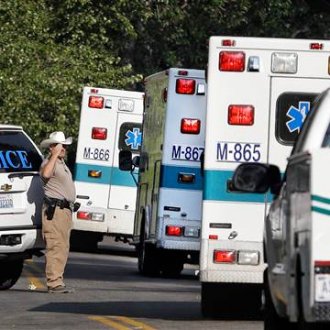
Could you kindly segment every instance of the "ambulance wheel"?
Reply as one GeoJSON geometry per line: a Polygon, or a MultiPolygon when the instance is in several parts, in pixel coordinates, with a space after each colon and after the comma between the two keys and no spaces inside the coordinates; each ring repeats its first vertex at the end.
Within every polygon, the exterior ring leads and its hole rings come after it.
{"type": "Polygon", "coordinates": [[[6,290],[12,287],[17,281],[21,275],[23,268],[23,260],[15,260],[11,261],[4,261],[0,263],[0,290],[6,290]]]}
{"type": "Polygon", "coordinates": [[[160,265],[162,275],[165,277],[171,278],[175,278],[179,277],[184,267],[184,260],[183,256],[179,255],[177,251],[168,251],[164,250],[162,254],[161,260],[161,267],[160,265]]]}
{"type": "Polygon", "coordinates": [[[149,244],[144,242],[144,239],[143,242],[137,247],[138,263],[138,269],[140,273],[141,274],[147,276],[158,276],[160,272],[158,251],[154,244],[149,244]]]}

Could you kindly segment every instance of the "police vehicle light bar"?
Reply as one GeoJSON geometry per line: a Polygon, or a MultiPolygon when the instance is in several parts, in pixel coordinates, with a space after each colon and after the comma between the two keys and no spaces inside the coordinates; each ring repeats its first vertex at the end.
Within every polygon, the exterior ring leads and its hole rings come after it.
{"type": "Polygon", "coordinates": [[[195,91],[196,81],[193,79],[177,79],[176,82],[176,93],[181,94],[186,94],[191,95],[195,93],[195,91]]]}
{"type": "Polygon", "coordinates": [[[284,73],[293,74],[297,72],[297,68],[298,56],[296,53],[274,53],[272,54],[271,65],[271,71],[274,73],[284,73]]]}
{"type": "Polygon", "coordinates": [[[214,250],[213,259],[214,263],[235,263],[236,261],[236,251],[234,250],[214,250]]]}
{"type": "Polygon", "coordinates": [[[245,70],[245,54],[244,52],[234,51],[221,51],[219,55],[219,69],[220,71],[224,71],[241,72],[245,70]]]}
{"type": "Polygon", "coordinates": [[[92,139],[103,140],[105,140],[107,137],[107,128],[105,128],[93,127],[92,130],[92,139]]]}
{"type": "Polygon", "coordinates": [[[186,134],[196,134],[196,135],[200,133],[200,123],[201,123],[199,119],[183,118],[181,121],[181,133],[186,134]]]}
{"type": "Polygon", "coordinates": [[[228,124],[231,125],[235,125],[250,126],[254,124],[254,107],[251,105],[229,105],[228,110],[228,124]]]}
{"type": "Polygon", "coordinates": [[[93,108],[102,109],[104,104],[104,98],[100,96],[91,96],[90,95],[89,100],[88,106],[91,108],[93,108]]]}
{"type": "Polygon", "coordinates": [[[166,227],[166,235],[171,236],[182,236],[183,232],[183,227],[177,226],[173,226],[169,225],[167,226],[166,227]]]}

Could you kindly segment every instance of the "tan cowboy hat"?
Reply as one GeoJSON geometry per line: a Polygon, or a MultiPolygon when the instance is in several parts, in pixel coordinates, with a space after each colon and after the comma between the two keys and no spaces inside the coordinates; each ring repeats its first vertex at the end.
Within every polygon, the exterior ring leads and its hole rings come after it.
{"type": "Polygon", "coordinates": [[[72,137],[65,138],[65,137],[64,133],[60,131],[57,131],[50,134],[48,139],[43,140],[40,144],[41,148],[46,148],[50,146],[52,144],[57,144],[59,143],[64,145],[68,145],[72,144],[72,137]]]}

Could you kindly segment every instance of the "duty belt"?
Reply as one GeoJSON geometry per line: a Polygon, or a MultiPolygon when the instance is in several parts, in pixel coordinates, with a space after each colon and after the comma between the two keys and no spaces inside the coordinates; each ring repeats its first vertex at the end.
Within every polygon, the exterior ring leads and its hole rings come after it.
{"type": "Polygon", "coordinates": [[[72,212],[74,208],[74,203],[69,201],[65,199],[59,199],[55,198],[45,197],[44,200],[45,204],[50,205],[57,206],[61,208],[62,209],[66,208],[71,210],[72,212]]]}

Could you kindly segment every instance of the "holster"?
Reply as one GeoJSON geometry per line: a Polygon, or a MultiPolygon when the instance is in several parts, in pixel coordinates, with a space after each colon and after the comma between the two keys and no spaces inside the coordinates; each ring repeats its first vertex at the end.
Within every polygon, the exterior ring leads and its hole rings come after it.
{"type": "Polygon", "coordinates": [[[77,202],[75,202],[74,205],[73,212],[77,212],[80,207],[81,204],[77,202]]]}
{"type": "Polygon", "coordinates": [[[56,207],[56,203],[51,203],[53,204],[46,204],[47,208],[46,209],[47,220],[51,220],[53,219],[56,207]]]}

